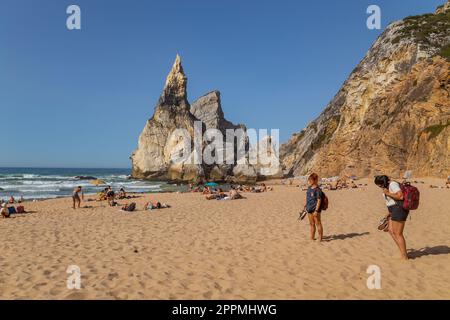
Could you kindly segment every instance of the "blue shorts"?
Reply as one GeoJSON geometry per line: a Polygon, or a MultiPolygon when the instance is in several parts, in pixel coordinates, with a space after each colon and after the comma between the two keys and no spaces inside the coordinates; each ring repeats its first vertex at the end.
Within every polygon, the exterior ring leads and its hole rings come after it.
{"type": "Polygon", "coordinates": [[[409,214],[409,210],[405,210],[402,206],[399,205],[396,205],[388,207],[388,210],[391,215],[391,219],[394,221],[399,222],[404,222],[406,221],[409,214]]]}

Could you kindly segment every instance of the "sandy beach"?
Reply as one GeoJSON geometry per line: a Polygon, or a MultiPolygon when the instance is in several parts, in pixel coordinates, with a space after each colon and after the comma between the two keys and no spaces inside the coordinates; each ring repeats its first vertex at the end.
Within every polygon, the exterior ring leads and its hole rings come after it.
{"type": "Polygon", "coordinates": [[[442,180],[420,179],[426,183],[417,185],[422,192],[420,209],[412,213],[406,224],[405,235],[412,260],[405,262],[400,260],[398,251],[389,235],[377,230],[377,223],[387,212],[379,189],[367,180],[368,186],[358,189],[327,191],[331,206],[323,216],[326,240],[321,243],[308,240],[309,226],[306,221],[298,221],[298,213],[304,202],[304,193],[298,187],[274,186],[274,191],[261,194],[243,194],[247,199],[232,201],[206,201],[201,194],[148,194],[136,200],[139,211],[132,213],[120,212],[118,208],[108,208],[106,202],[84,202],[85,208],[78,210],[71,209],[71,199],[67,198],[25,203],[26,209],[33,213],[0,220],[0,240],[2,244],[0,258],[0,299],[450,299],[450,189],[429,189],[431,183],[443,185],[442,180]],[[70,290],[66,288],[67,267],[75,264],[81,268],[81,290],[70,290]],[[371,264],[381,267],[381,290],[368,290],[366,283],[368,275],[366,271],[371,264]],[[172,208],[154,211],[142,211],[144,203],[150,200],[167,202],[172,208]]]}

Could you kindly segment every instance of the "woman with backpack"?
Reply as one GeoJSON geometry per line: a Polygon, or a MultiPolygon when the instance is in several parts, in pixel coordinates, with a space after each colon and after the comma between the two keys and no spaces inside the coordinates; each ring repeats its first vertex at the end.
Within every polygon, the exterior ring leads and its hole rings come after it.
{"type": "Polygon", "coordinates": [[[403,234],[406,221],[409,214],[409,210],[406,210],[403,206],[404,195],[401,186],[398,182],[392,180],[387,176],[384,175],[375,177],[375,184],[379,187],[383,189],[383,194],[389,213],[387,217],[389,220],[388,231],[397,245],[400,251],[402,259],[408,260],[408,257],[406,247],[406,242],[403,234]]]}
{"type": "Polygon", "coordinates": [[[323,239],[323,228],[321,220],[322,205],[323,193],[319,186],[319,178],[317,174],[313,172],[308,178],[308,182],[309,186],[306,192],[306,204],[304,210],[308,213],[308,217],[310,225],[310,232],[311,240],[315,240],[316,227],[317,229],[320,243],[323,239]]]}

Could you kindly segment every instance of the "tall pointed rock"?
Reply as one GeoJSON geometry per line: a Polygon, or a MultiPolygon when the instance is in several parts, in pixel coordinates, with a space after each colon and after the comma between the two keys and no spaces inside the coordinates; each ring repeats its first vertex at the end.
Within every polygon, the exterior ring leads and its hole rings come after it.
{"type": "Polygon", "coordinates": [[[177,54],[175,61],[171,70],[167,77],[164,89],[159,101],[159,105],[164,106],[175,106],[189,110],[189,104],[187,98],[187,78],[184,72],[181,62],[181,57],[177,54]]]}
{"type": "Polygon", "coordinates": [[[201,179],[204,175],[202,166],[194,164],[194,135],[196,118],[190,112],[190,107],[187,98],[187,78],[184,73],[180,58],[177,54],[173,67],[167,77],[166,83],[152,118],[148,120],[139,138],[138,148],[133,153],[131,157],[132,163],[132,176],[136,178],[152,180],[193,181],[201,179]],[[181,136],[178,132],[185,132],[186,136],[181,136]]]}

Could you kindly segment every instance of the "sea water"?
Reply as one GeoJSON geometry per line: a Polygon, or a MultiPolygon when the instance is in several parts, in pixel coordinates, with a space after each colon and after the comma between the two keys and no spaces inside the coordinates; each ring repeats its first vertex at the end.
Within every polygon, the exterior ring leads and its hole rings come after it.
{"type": "Polygon", "coordinates": [[[123,187],[127,192],[151,193],[183,191],[186,187],[169,184],[165,182],[154,182],[130,179],[130,169],[79,169],[57,168],[0,168],[0,198],[5,200],[13,195],[18,200],[21,196],[25,199],[46,199],[70,196],[76,186],[82,186],[85,194],[91,194],[99,192],[107,186],[112,186],[115,191],[123,187]],[[96,186],[91,184],[90,179],[83,180],[75,177],[79,176],[90,176],[104,181],[105,185],[96,186]]]}

